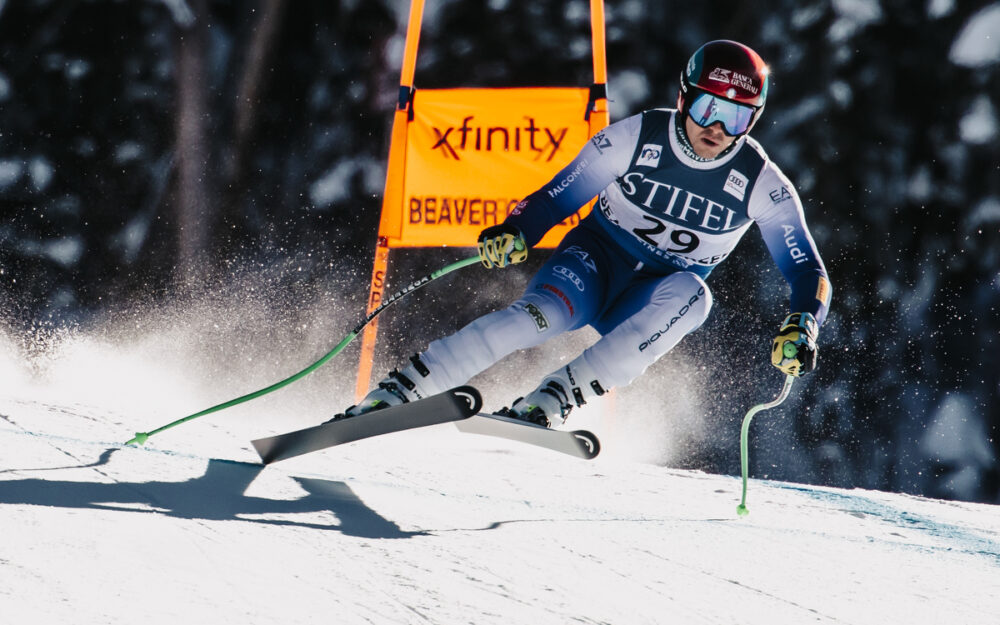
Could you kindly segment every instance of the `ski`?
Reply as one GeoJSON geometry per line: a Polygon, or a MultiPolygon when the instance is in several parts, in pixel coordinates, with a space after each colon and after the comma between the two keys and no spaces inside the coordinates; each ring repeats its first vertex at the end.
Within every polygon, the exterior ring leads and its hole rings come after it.
{"type": "Polygon", "coordinates": [[[362,415],[327,422],[316,426],[251,441],[264,465],[342,444],[384,434],[466,419],[475,414],[481,408],[482,400],[478,390],[469,386],[461,386],[425,399],[375,411],[362,415]]]}
{"type": "Polygon", "coordinates": [[[481,413],[456,423],[456,427],[463,432],[499,437],[545,448],[589,460],[594,458],[600,453],[600,444],[598,438],[591,432],[584,430],[567,431],[550,429],[539,425],[499,415],[481,413]]]}

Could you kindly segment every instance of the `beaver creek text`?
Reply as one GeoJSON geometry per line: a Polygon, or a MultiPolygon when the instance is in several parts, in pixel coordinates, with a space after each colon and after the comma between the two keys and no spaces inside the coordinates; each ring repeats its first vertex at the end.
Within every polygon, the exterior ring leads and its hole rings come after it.
{"type": "Polygon", "coordinates": [[[439,196],[411,196],[408,200],[408,220],[410,224],[441,225],[462,225],[491,226],[502,222],[514,209],[520,200],[515,198],[451,197],[439,196]]]}

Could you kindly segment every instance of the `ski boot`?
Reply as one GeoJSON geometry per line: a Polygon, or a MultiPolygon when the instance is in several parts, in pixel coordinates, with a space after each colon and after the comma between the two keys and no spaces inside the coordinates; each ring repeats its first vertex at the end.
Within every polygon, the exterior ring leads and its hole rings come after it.
{"type": "Polygon", "coordinates": [[[551,428],[557,427],[563,424],[574,407],[584,406],[587,398],[603,395],[605,391],[581,355],[565,367],[547,376],[537,388],[526,396],[515,400],[510,408],[504,408],[496,414],[551,428]]]}
{"type": "Polygon", "coordinates": [[[419,354],[414,354],[410,359],[411,363],[401,371],[394,369],[386,377],[357,404],[334,416],[328,422],[362,415],[371,412],[399,405],[427,397],[434,393],[427,388],[429,385],[426,379],[431,373],[421,360],[419,354]]]}
{"type": "Polygon", "coordinates": [[[568,396],[562,385],[555,381],[549,381],[525,397],[516,399],[510,408],[505,407],[500,410],[496,414],[549,428],[561,425],[568,416],[573,406],[566,401],[568,396]]]}

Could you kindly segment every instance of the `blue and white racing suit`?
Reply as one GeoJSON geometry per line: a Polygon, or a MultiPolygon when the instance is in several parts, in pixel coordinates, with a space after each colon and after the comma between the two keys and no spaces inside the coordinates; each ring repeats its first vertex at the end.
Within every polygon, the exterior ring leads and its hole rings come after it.
{"type": "Polygon", "coordinates": [[[551,228],[597,196],[596,209],[565,237],[550,259],[532,279],[523,296],[506,309],[483,316],[451,336],[433,342],[421,357],[435,373],[433,393],[461,384],[513,351],[534,346],[563,332],[592,325],[603,337],[581,355],[604,389],[626,385],[705,321],[713,302],[705,280],[714,267],[727,258],[753,223],[758,225],[768,249],[791,289],[790,311],[812,313],[821,325],[828,311],[832,292],[826,270],[806,225],[801,202],[792,184],[752,138],[742,136],[727,154],[710,161],[699,160],[685,147],[676,129],[678,114],[673,110],[658,108],[624,119],[596,134],[570,163],[547,184],[521,202],[505,222],[519,227],[531,247],[551,228]]]}

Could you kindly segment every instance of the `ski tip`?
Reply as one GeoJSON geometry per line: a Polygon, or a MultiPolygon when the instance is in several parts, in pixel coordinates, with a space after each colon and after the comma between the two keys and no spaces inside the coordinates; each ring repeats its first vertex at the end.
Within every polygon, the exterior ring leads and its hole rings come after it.
{"type": "Polygon", "coordinates": [[[261,459],[260,464],[266,467],[278,460],[273,457],[267,455],[259,454],[261,459]]]}
{"type": "Polygon", "coordinates": [[[264,440],[253,440],[251,443],[261,460],[261,464],[265,466],[269,465],[274,461],[275,451],[272,447],[262,444],[264,440]]]}
{"type": "Polygon", "coordinates": [[[581,451],[584,455],[584,458],[588,460],[593,459],[600,453],[601,448],[599,440],[593,433],[585,430],[576,430],[573,433],[577,440],[581,451]]]}

